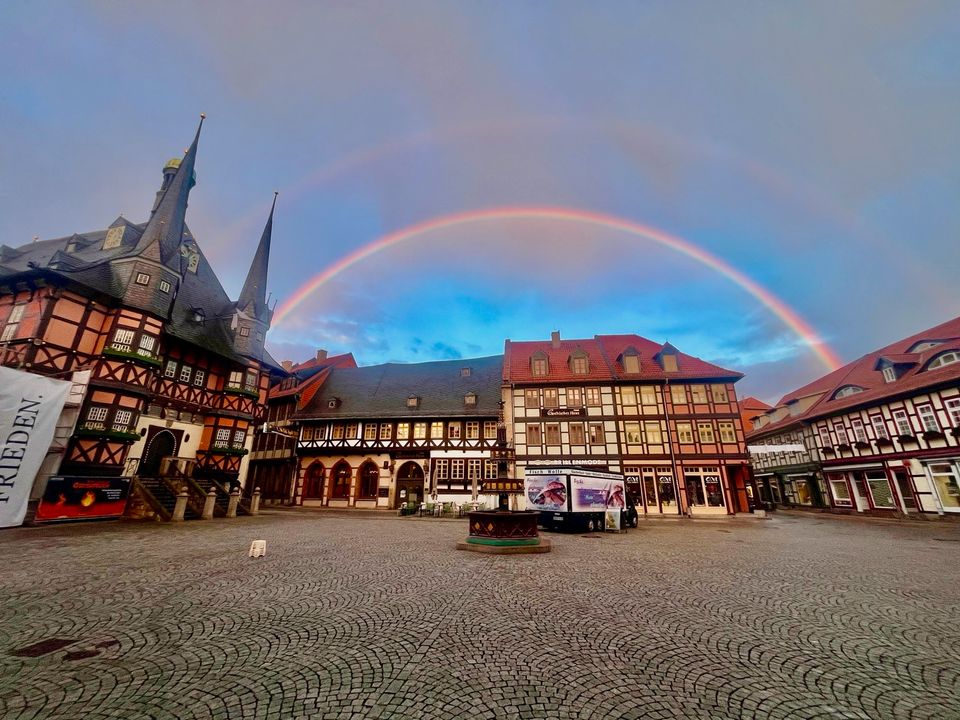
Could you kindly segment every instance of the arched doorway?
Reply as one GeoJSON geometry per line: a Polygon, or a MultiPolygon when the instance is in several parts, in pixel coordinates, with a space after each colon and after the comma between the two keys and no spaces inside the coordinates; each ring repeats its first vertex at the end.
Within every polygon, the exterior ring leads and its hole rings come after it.
{"type": "Polygon", "coordinates": [[[146,477],[154,477],[159,475],[162,458],[176,455],[177,439],[173,433],[165,429],[159,429],[152,436],[148,437],[143,455],[142,455],[138,470],[138,475],[146,477]]]}
{"type": "Polygon", "coordinates": [[[348,500],[350,493],[350,487],[352,472],[351,466],[345,461],[340,461],[334,467],[331,473],[332,488],[330,498],[336,500],[348,500]]]}
{"type": "Polygon", "coordinates": [[[399,468],[397,475],[397,506],[409,503],[420,504],[424,498],[424,472],[419,464],[409,460],[399,468]]]}
{"type": "Polygon", "coordinates": [[[324,465],[317,460],[309,466],[305,473],[302,495],[302,499],[308,500],[313,499],[322,499],[324,495],[324,465]]]}
{"type": "Polygon", "coordinates": [[[357,497],[359,499],[376,499],[379,485],[379,469],[377,465],[371,461],[367,461],[361,467],[358,473],[359,487],[357,497]]]}

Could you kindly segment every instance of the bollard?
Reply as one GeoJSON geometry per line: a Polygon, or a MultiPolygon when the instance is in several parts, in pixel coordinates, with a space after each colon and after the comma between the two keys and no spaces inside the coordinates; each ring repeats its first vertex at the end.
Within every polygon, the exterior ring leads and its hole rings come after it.
{"type": "Polygon", "coordinates": [[[240,492],[239,488],[234,488],[230,493],[226,518],[235,518],[237,514],[237,508],[240,497],[240,492]]]}
{"type": "Polygon", "coordinates": [[[261,491],[259,487],[256,487],[252,495],[250,510],[250,515],[257,515],[259,511],[259,508],[261,500],[261,491]]]}
{"type": "Polygon", "coordinates": [[[188,499],[189,495],[186,489],[181,489],[176,498],[175,505],[171,521],[183,521],[184,519],[188,499]]]}
{"type": "Polygon", "coordinates": [[[214,515],[216,499],[216,489],[211,488],[206,497],[202,514],[202,519],[212,519],[214,515]]]}

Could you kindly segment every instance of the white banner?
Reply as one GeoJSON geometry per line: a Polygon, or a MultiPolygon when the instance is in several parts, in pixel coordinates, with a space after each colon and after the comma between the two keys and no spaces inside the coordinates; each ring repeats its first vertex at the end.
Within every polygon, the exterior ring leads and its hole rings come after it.
{"type": "Polygon", "coordinates": [[[51,379],[21,371],[0,367],[0,527],[15,527],[23,523],[33,483],[43,460],[51,444],[58,419],[72,384],[66,381],[51,379]]]}

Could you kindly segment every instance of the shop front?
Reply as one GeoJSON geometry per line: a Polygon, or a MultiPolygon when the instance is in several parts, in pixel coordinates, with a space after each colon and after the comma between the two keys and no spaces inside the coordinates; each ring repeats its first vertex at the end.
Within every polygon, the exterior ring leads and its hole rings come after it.
{"type": "Polygon", "coordinates": [[[960,459],[948,459],[929,462],[926,466],[926,472],[936,495],[938,503],[938,510],[946,514],[960,513],[960,459]]]}
{"type": "Polygon", "coordinates": [[[658,466],[626,466],[624,471],[626,483],[626,490],[633,500],[638,512],[643,512],[649,515],[677,515],[680,511],[678,507],[676,489],[672,469],[667,464],[658,466]]]}
{"type": "Polygon", "coordinates": [[[729,487],[724,487],[723,477],[718,466],[693,466],[683,468],[685,496],[689,512],[693,515],[724,515],[728,513],[728,503],[729,487]]]}
{"type": "MultiPolygon", "coordinates": [[[[882,464],[875,465],[829,469],[826,474],[830,497],[831,506],[838,509],[847,509],[859,512],[893,512],[904,511],[905,503],[901,492],[891,480],[891,476],[882,464]]],[[[913,496],[911,491],[908,496],[912,500],[913,496]]]]}

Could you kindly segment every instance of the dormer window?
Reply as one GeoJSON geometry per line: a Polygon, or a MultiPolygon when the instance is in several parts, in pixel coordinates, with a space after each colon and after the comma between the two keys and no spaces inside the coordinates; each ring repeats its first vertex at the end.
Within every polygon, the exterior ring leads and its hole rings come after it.
{"type": "Polygon", "coordinates": [[[419,407],[420,402],[420,398],[417,396],[408,396],[406,404],[408,408],[415,408],[419,407]]]}
{"type": "Polygon", "coordinates": [[[250,333],[250,328],[245,326],[241,326],[239,329],[239,335],[242,337],[249,337],[250,333]]]}
{"type": "Polygon", "coordinates": [[[947,366],[955,363],[960,362],[960,352],[956,351],[949,351],[936,356],[927,366],[926,370],[931,370],[947,366]]]}
{"type": "Polygon", "coordinates": [[[545,354],[541,352],[537,352],[531,359],[531,372],[533,376],[543,377],[547,375],[549,369],[548,360],[545,354]]]}
{"type": "Polygon", "coordinates": [[[586,375],[589,371],[589,360],[587,354],[583,351],[577,351],[571,355],[569,361],[571,372],[578,375],[586,375]]]}
{"type": "Polygon", "coordinates": [[[622,356],[623,367],[625,373],[635,374],[640,372],[639,354],[633,353],[625,354],[622,356]]]}
{"type": "Polygon", "coordinates": [[[892,366],[888,366],[883,368],[882,372],[885,383],[891,383],[897,381],[897,376],[896,369],[892,366]]]}
{"type": "Polygon", "coordinates": [[[834,394],[832,399],[838,399],[852,395],[863,391],[864,388],[854,385],[845,385],[837,390],[834,394]]]}
{"type": "Polygon", "coordinates": [[[470,377],[472,373],[471,368],[469,367],[465,367],[460,369],[460,377],[470,377]]]}
{"type": "Polygon", "coordinates": [[[475,406],[477,402],[477,395],[471,391],[464,396],[464,402],[466,406],[475,406]]]}
{"type": "Polygon", "coordinates": [[[907,351],[909,353],[920,353],[943,344],[943,341],[937,340],[922,340],[911,346],[907,351]]]}
{"type": "Polygon", "coordinates": [[[339,407],[341,403],[340,399],[336,397],[328,399],[327,406],[330,409],[335,409],[339,407]]]}
{"type": "Polygon", "coordinates": [[[671,354],[661,355],[661,363],[662,367],[665,372],[676,372],[678,369],[677,357],[671,354]]]}
{"type": "Polygon", "coordinates": [[[135,280],[136,284],[143,285],[148,285],[150,281],[150,275],[146,273],[138,272],[135,280]]]}
{"type": "Polygon", "coordinates": [[[205,311],[201,308],[192,308],[191,311],[190,318],[194,323],[203,324],[205,321],[205,311]]]}

